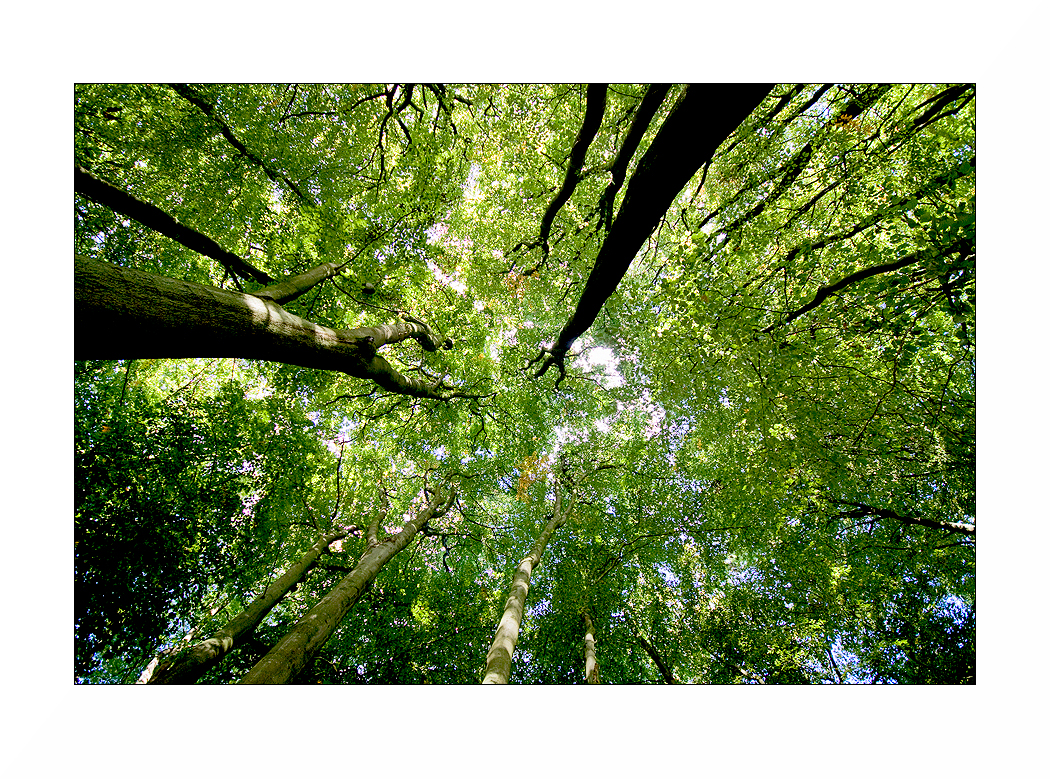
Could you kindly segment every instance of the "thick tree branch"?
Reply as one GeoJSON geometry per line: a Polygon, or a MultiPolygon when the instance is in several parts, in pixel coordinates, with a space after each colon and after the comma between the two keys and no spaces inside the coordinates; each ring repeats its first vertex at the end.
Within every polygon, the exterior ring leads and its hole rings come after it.
{"type": "Polygon", "coordinates": [[[321,282],[340,274],[347,263],[327,262],[297,276],[288,278],[259,290],[252,292],[255,297],[271,300],[276,303],[284,304],[292,301],[299,297],[321,282]]]}
{"type": "Polygon", "coordinates": [[[813,298],[806,304],[788,314],[781,322],[770,325],[760,332],[767,333],[786,325],[820,305],[831,295],[855,283],[874,276],[892,272],[908,266],[927,261],[943,254],[949,254],[964,247],[961,240],[947,249],[935,248],[918,251],[897,260],[857,271],[829,285],[819,287],[813,298]]]}
{"type": "Polygon", "coordinates": [[[452,347],[452,341],[445,338],[432,327],[418,319],[402,314],[404,321],[375,327],[356,328],[352,331],[357,337],[364,336],[371,337],[376,348],[386,344],[397,343],[410,338],[416,339],[425,350],[433,352],[441,348],[448,349],[452,347]]]}
{"type": "Polygon", "coordinates": [[[630,615],[625,613],[639,643],[655,664],[667,684],[678,684],[679,682],[671,669],[664,660],[653,645],[647,640],[630,615]]]}
{"type": "Polygon", "coordinates": [[[914,132],[935,121],[941,117],[937,114],[945,107],[965,96],[972,98],[976,88],[971,84],[963,84],[949,87],[923,103],[916,107],[916,111],[927,103],[933,103],[922,115],[915,119],[911,126],[909,131],[914,132]]]}
{"type": "Polygon", "coordinates": [[[839,516],[852,518],[875,517],[885,519],[891,519],[907,525],[916,525],[974,536],[976,535],[976,529],[974,524],[950,522],[918,517],[910,517],[902,516],[891,510],[877,508],[861,503],[846,501],[832,501],[833,505],[849,506],[853,507],[850,511],[842,512],[839,516]]]}
{"type": "Polygon", "coordinates": [[[74,186],[76,192],[98,203],[139,222],[145,226],[174,240],[187,248],[216,260],[230,273],[265,284],[274,281],[271,277],[235,254],[224,249],[212,239],[180,223],[176,219],[159,208],[143,201],[116,187],[96,177],[80,166],[74,166],[74,186]]]}

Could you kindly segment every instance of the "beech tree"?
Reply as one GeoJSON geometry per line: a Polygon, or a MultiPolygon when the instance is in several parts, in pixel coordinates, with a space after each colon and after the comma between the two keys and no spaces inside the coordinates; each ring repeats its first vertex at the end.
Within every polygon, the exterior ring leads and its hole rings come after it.
{"type": "Polygon", "coordinates": [[[976,631],[976,87],[968,84],[593,85],[299,84],[79,84],[74,91],[75,678],[80,682],[323,683],[974,683],[976,631]]]}
{"type": "Polygon", "coordinates": [[[193,683],[209,668],[219,662],[239,641],[252,632],[273,608],[303,577],[332,543],[345,537],[346,531],[324,535],[278,579],[232,620],[214,635],[204,641],[194,645],[184,652],[158,666],[146,683],[156,684],[193,683]]]}
{"type": "Polygon", "coordinates": [[[285,683],[293,679],[325,643],[377,574],[392,557],[402,551],[431,519],[441,517],[447,511],[455,497],[454,489],[445,496],[435,490],[426,504],[404,527],[398,535],[380,540],[378,536],[379,523],[385,515],[377,514],[370,523],[366,535],[366,548],[354,569],[324,596],[242,679],[241,683],[261,684],[285,683]]]}
{"type": "Polygon", "coordinates": [[[527,556],[519,563],[514,576],[502,617],[497,628],[496,635],[487,655],[485,675],[482,681],[487,684],[507,683],[510,674],[511,662],[518,639],[520,626],[533,571],[540,565],[543,552],[554,533],[567,522],[572,509],[573,493],[562,464],[560,478],[555,487],[555,501],[552,515],[527,556]]]}

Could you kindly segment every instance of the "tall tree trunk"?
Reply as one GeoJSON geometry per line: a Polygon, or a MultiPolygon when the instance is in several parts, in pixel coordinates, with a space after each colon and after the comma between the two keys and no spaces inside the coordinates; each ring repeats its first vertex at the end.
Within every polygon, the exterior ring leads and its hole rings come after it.
{"type": "Polygon", "coordinates": [[[693,85],[686,87],[639,163],[628,184],[622,205],[600,250],[576,308],[549,351],[541,353],[536,362],[546,354],[547,358],[536,374],[541,377],[551,365],[558,366],[560,374],[557,385],[564,376],[564,359],[573,342],[591,326],[605,301],[615,290],[642,245],[649,237],[677,195],[699,168],[712,157],[721,143],[741,124],[772,90],[772,85],[693,85]]]}
{"type": "Polygon", "coordinates": [[[159,666],[147,683],[154,684],[187,684],[195,682],[208,670],[214,666],[258,626],[274,607],[301,579],[333,542],[347,536],[344,531],[323,536],[259,596],[225,626],[211,637],[159,666]]]}
{"type": "Polygon", "coordinates": [[[414,336],[427,348],[437,348],[433,332],[416,321],[352,330],[336,330],[299,318],[271,300],[135,270],[75,255],[74,304],[74,359],[109,359],[227,357],[265,360],[324,370],[333,370],[372,381],[392,393],[443,399],[436,386],[397,372],[375,349],[414,336]]]}
{"type": "Polygon", "coordinates": [[[533,570],[539,566],[543,551],[556,530],[566,522],[571,509],[572,499],[571,493],[563,499],[563,490],[560,483],[556,489],[556,497],[553,515],[540,535],[529,554],[520,563],[515,572],[503,615],[498,625],[494,640],[487,654],[486,667],[482,684],[506,684],[509,679],[512,658],[519,635],[521,621],[533,570]]]}
{"type": "Polygon", "coordinates": [[[313,659],[358,600],[368,585],[385,565],[411,542],[419,531],[430,519],[443,516],[452,504],[456,493],[453,488],[446,499],[437,490],[431,497],[426,507],[406,523],[399,534],[380,541],[376,538],[379,516],[374,519],[369,530],[367,546],[354,569],[328,592],[241,680],[241,684],[282,684],[291,682],[313,659]]]}
{"type": "Polygon", "coordinates": [[[584,643],[585,665],[585,679],[588,684],[599,684],[599,679],[594,634],[595,632],[593,622],[588,611],[584,610],[583,614],[583,618],[585,630],[584,643]]]}
{"type": "MultiPolygon", "coordinates": [[[[184,635],[181,639],[165,649],[158,651],[140,675],[134,684],[146,684],[150,682],[156,669],[161,662],[173,657],[190,645],[196,638],[198,631],[199,625],[196,625],[184,635]]],[[[212,617],[224,608],[229,600],[229,595],[223,601],[208,610],[208,616],[212,617]]]]}

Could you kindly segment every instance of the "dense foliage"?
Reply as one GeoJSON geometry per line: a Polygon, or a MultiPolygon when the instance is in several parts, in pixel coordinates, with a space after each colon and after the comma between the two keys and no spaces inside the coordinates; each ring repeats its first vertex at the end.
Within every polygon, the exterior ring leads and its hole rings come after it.
{"type": "MultiPolygon", "coordinates": [[[[513,573],[551,517],[558,481],[575,496],[567,523],[553,535],[533,576],[510,680],[531,683],[582,683],[584,612],[593,620],[601,682],[807,683],[818,682],[971,683],[975,681],[976,343],[975,88],[971,85],[776,85],[683,187],[565,362],[565,377],[537,369],[579,300],[637,167],[683,90],[645,104],[646,85],[515,85],[86,85],[75,88],[75,160],[94,177],[162,210],[276,281],[332,261],[344,267],[283,307],[303,319],[341,331],[418,319],[449,340],[432,352],[410,339],[382,346],[398,372],[438,387],[441,398],[389,393],[362,376],[241,358],[79,360],[75,365],[75,675],[82,682],[134,682],[157,653],[170,655],[223,626],[325,532],[349,530],[242,645],[201,681],[236,682],[346,573],[366,549],[369,518],[388,508],[380,535],[395,535],[435,482],[456,487],[455,503],[383,569],[298,681],[329,683],[472,683],[480,680],[513,573]]],[[[75,197],[75,252],[126,268],[249,294],[265,286],[79,192],[75,197]]]]}

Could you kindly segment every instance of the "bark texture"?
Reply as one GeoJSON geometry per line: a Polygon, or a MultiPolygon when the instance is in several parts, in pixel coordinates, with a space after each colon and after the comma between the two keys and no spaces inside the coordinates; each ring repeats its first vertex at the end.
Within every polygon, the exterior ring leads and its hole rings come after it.
{"type": "Polygon", "coordinates": [[[639,163],[628,184],[622,205],[597,257],[578,304],[536,375],[541,377],[552,364],[559,368],[558,384],[564,376],[564,359],[573,342],[592,325],[603,304],[614,291],[636,255],[682,188],[706,161],[710,160],[721,143],[743,122],[771,91],[773,85],[694,85],[686,87],[639,163]]]}
{"type": "Polygon", "coordinates": [[[512,658],[520,631],[520,625],[533,571],[539,566],[543,552],[551,537],[567,520],[571,507],[572,499],[570,495],[563,499],[562,490],[558,488],[553,516],[540,535],[529,554],[521,562],[515,572],[503,615],[498,625],[494,640],[487,654],[485,673],[482,684],[506,684],[509,679],[512,658]]]}
{"type": "Polygon", "coordinates": [[[195,682],[253,632],[274,607],[305,575],[332,543],[347,536],[344,531],[323,536],[259,596],[225,626],[211,637],[191,647],[174,658],[163,663],[155,670],[148,682],[152,684],[189,684],[195,682]]]}
{"type": "Polygon", "coordinates": [[[188,227],[161,209],[137,198],[105,181],[97,178],[80,166],[74,166],[74,184],[75,192],[132,219],[196,252],[216,260],[232,274],[245,278],[250,278],[262,284],[269,284],[274,279],[237,255],[223,248],[211,238],[188,227]]]}
{"type": "Polygon", "coordinates": [[[304,320],[268,299],[120,267],[76,254],[74,294],[74,359],[111,359],[229,357],[265,360],[324,370],[333,370],[372,381],[392,393],[443,399],[436,386],[397,372],[376,350],[379,346],[413,336],[430,343],[430,332],[418,323],[399,323],[378,328],[337,330],[304,320]]]}
{"type": "Polygon", "coordinates": [[[345,577],[312,608],[295,625],[248,673],[239,683],[246,684],[282,684],[291,682],[313,659],[358,600],[365,589],[387,562],[406,547],[429,520],[444,515],[454,500],[455,491],[451,490],[446,498],[439,493],[433,494],[425,508],[415,517],[407,522],[398,535],[379,541],[374,536],[379,523],[377,516],[370,526],[368,545],[352,572],[345,577]]]}
{"type": "Polygon", "coordinates": [[[285,279],[278,283],[252,292],[254,296],[271,300],[277,303],[286,303],[294,300],[321,282],[340,274],[346,263],[328,262],[318,266],[300,275],[285,279]]]}

